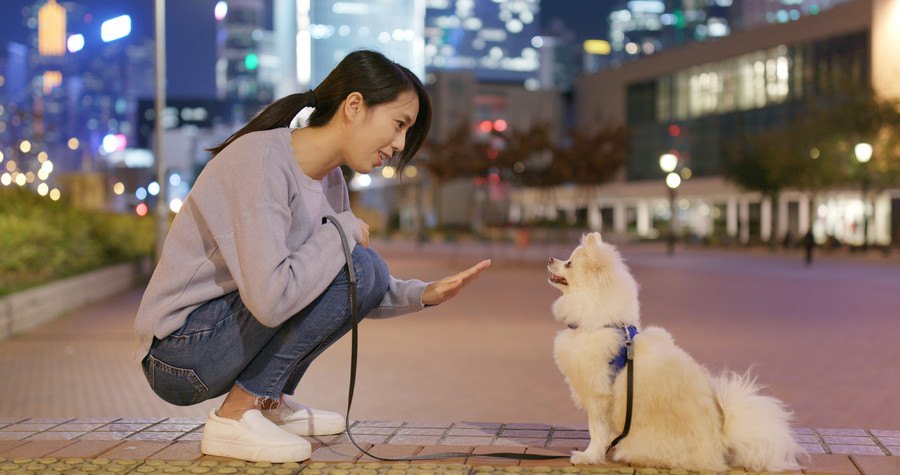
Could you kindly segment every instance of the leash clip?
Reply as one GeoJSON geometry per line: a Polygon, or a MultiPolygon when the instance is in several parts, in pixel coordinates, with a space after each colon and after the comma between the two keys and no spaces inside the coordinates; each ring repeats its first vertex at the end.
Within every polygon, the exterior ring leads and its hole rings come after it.
{"type": "Polygon", "coordinates": [[[633,360],[634,358],[634,344],[633,340],[629,338],[625,343],[626,351],[626,356],[627,360],[633,360]]]}

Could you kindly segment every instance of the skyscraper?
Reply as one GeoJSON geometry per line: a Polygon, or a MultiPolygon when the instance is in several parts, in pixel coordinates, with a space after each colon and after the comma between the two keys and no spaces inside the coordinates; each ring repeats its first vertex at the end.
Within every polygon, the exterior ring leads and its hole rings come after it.
{"type": "Polygon", "coordinates": [[[539,66],[539,55],[537,49],[540,45],[539,28],[540,0],[426,0],[425,57],[427,70],[471,70],[479,80],[524,82],[528,80],[537,81],[539,66]]]}
{"type": "Polygon", "coordinates": [[[273,74],[265,72],[271,68],[271,58],[274,58],[271,33],[264,30],[266,10],[265,2],[261,0],[229,0],[218,2],[215,9],[217,24],[216,40],[217,48],[216,81],[217,96],[221,99],[256,100],[267,102],[274,98],[274,85],[269,79],[273,74]]]}
{"type": "MultiPolygon", "coordinates": [[[[340,1],[332,0],[296,0],[297,28],[296,54],[298,82],[311,88],[321,83],[332,69],[350,52],[360,49],[374,49],[384,54],[389,58],[409,68],[420,78],[424,78],[423,32],[425,13],[425,0],[340,1]]],[[[287,28],[276,22],[276,27],[287,28]]]]}
{"type": "Polygon", "coordinates": [[[614,59],[620,61],[656,53],[670,47],[694,41],[701,41],[728,35],[732,31],[728,20],[730,11],[733,7],[732,0],[620,0],[609,15],[609,36],[614,59]]]}

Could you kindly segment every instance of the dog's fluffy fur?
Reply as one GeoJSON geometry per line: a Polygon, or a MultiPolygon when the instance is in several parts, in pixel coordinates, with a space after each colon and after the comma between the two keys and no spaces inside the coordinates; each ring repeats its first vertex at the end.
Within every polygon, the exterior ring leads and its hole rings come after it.
{"type": "MultiPolygon", "coordinates": [[[[674,343],[672,336],[663,328],[649,327],[641,330],[635,339],[633,409],[631,431],[611,453],[612,460],[650,467],[724,471],[730,466],[755,471],[797,470],[803,450],[795,441],[789,427],[790,414],[779,400],[759,394],[760,388],[751,376],[728,373],[714,376],[674,343]]],[[[620,327],[630,325],[640,328],[638,287],[615,247],[602,241],[599,232],[585,236],[567,261],[549,259],[550,283],[563,293],[552,305],[554,318],[570,327],[559,332],[555,339],[554,358],[570,387],[574,403],[588,413],[590,443],[586,451],[574,451],[570,461],[576,464],[595,464],[604,462],[607,445],[623,430],[626,410],[627,375],[624,369],[613,376],[609,363],[624,345],[624,334],[620,327]]]]}

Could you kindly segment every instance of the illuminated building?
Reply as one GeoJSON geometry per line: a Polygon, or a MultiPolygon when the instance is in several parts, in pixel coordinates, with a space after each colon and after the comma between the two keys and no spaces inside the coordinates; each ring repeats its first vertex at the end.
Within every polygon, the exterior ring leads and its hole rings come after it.
{"type": "Polygon", "coordinates": [[[538,51],[540,0],[509,0],[500,2],[489,0],[426,0],[425,58],[427,71],[450,70],[471,70],[479,81],[536,82],[540,62],[538,51]]]}
{"type": "MultiPolygon", "coordinates": [[[[328,0],[296,0],[296,65],[297,83],[307,87],[316,87],[348,53],[358,49],[372,49],[380,52],[394,61],[406,66],[418,76],[424,79],[423,41],[422,37],[425,14],[425,0],[342,1],[328,0]]],[[[285,26],[280,26],[276,19],[277,36],[282,37],[285,26]]],[[[280,4],[277,8],[290,8],[280,4]]],[[[284,40],[277,40],[280,45],[284,40]]]]}
{"type": "Polygon", "coordinates": [[[216,89],[218,99],[255,100],[265,103],[274,99],[275,89],[273,78],[276,74],[276,65],[272,32],[264,29],[266,10],[266,4],[261,0],[230,0],[218,2],[215,8],[217,61],[216,66],[216,89]]]}
{"type": "MultiPolygon", "coordinates": [[[[734,240],[744,243],[802,237],[811,227],[820,243],[827,235],[852,244],[862,244],[861,216],[866,207],[856,186],[822,190],[813,196],[802,190],[782,190],[776,203],[756,192],[744,191],[722,177],[725,149],[744,132],[778,129],[804,113],[808,102],[827,102],[833,90],[847,80],[857,89],[872,88],[879,97],[900,100],[900,84],[895,80],[900,61],[894,50],[900,42],[900,3],[896,0],[856,0],[796,21],[736,32],[713,43],[695,43],[579,78],[577,89],[577,123],[593,130],[605,123],[627,124],[631,132],[631,151],[621,180],[588,190],[571,187],[556,190],[557,206],[585,212],[580,214],[598,217],[587,225],[611,233],[655,237],[654,223],[666,219],[667,208],[663,178],[658,165],[659,155],[675,149],[693,173],[679,188],[679,222],[684,223],[683,233],[702,239],[734,240]]],[[[887,189],[872,194],[868,236],[873,243],[888,244],[900,238],[900,189],[887,189]]],[[[513,198],[521,207],[545,207],[541,194],[521,189],[513,198]]],[[[855,165],[851,151],[847,153],[848,166],[855,165]]]]}

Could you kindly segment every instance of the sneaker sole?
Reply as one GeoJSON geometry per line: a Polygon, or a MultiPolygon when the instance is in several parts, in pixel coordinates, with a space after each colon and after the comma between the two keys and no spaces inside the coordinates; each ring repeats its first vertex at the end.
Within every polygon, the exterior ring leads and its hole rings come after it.
{"type": "Polygon", "coordinates": [[[276,463],[297,462],[308,460],[311,456],[311,446],[265,446],[241,444],[231,440],[201,439],[200,450],[202,454],[233,458],[247,461],[276,463]]]}

